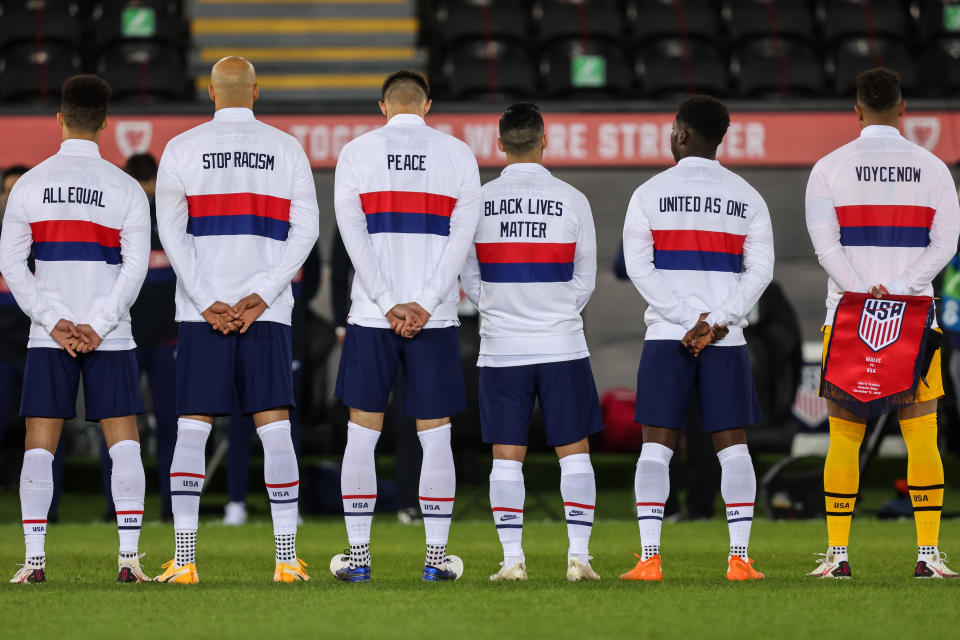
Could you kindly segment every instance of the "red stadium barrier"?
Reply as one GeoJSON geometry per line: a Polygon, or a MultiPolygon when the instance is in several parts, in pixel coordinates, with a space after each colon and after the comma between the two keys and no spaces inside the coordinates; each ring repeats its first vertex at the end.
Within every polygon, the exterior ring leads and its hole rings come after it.
{"type": "MultiPolygon", "coordinates": [[[[665,166],[671,164],[669,137],[673,113],[564,113],[545,116],[548,136],[547,163],[555,167],[618,167],[665,166]]],[[[859,135],[853,110],[840,112],[736,113],[720,152],[721,161],[732,166],[808,166],[843,142],[859,135]]],[[[315,169],[333,169],[340,149],[352,138],[383,124],[383,117],[368,115],[267,115],[263,120],[294,135],[304,146],[315,169]]],[[[133,153],[149,151],[159,157],[168,139],[208,118],[193,116],[146,115],[141,117],[112,116],[100,142],[104,156],[117,164],[133,153]]],[[[0,149],[0,167],[20,163],[34,165],[58,150],[59,132],[52,116],[12,116],[0,118],[5,140],[0,149]]],[[[960,162],[960,112],[911,112],[902,121],[906,137],[929,149],[949,164],[960,162]]],[[[467,141],[482,167],[502,167],[504,155],[496,149],[498,114],[438,114],[428,116],[429,124],[467,141]]]]}

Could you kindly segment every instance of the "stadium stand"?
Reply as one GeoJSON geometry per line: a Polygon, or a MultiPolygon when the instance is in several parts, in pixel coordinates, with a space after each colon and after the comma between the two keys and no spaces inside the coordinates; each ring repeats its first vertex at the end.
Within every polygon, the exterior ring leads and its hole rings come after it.
{"type": "Polygon", "coordinates": [[[825,98],[849,96],[856,70],[882,63],[899,71],[909,92],[926,97],[950,96],[960,71],[960,1],[951,0],[366,0],[360,2],[265,0],[0,0],[0,101],[42,101],[56,98],[56,80],[68,69],[101,71],[117,81],[119,100],[150,101],[205,99],[208,68],[223,55],[241,54],[256,62],[264,100],[306,102],[376,98],[383,75],[400,66],[425,69],[440,98],[487,101],[510,97],[663,98],[701,90],[732,98],[825,98]]]}
{"type": "Polygon", "coordinates": [[[578,82],[586,82],[606,96],[660,98],[701,90],[728,97],[777,99],[791,97],[808,98],[849,96],[856,71],[882,63],[900,72],[907,90],[932,97],[950,94],[940,77],[959,73],[954,36],[960,35],[960,4],[954,0],[610,0],[423,0],[418,11],[422,22],[420,41],[429,54],[428,69],[435,82],[438,96],[456,97],[463,94],[447,93],[446,60],[459,55],[454,42],[465,39],[477,41],[511,40],[528,49],[527,63],[517,56],[515,64],[533,64],[538,82],[527,93],[555,96],[575,95],[578,82]],[[578,39],[594,44],[604,40],[604,53],[590,52],[587,61],[572,43],[578,39]],[[943,74],[933,74],[927,64],[917,69],[922,53],[943,65],[943,74]],[[625,69],[634,76],[625,80],[620,74],[625,69]],[[552,43],[564,41],[559,53],[552,43]],[[583,74],[585,68],[593,69],[595,75],[583,74]]]}
{"type": "Polygon", "coordinates": [[[737,80],[737,95],[750,98],[777,98],[800,97],[812,98],[822,96],[825,90],[825,76],[823,63],[811,45],[802,40],[773,36],[747,39],[738,44],[731,53],[731,65],[737,80]]]}
{"type": "Polygon", "coordinates": [[[537,81],[533,64],[526,49],[509,40],[475,40],[460,43],[447,56],[440,80],[447,91],[457,99],[481,99],[500,100],[529,97],[537,81]]]}
{"type": "Polygon", "coordinates": [[[168,100],[181,101],[189,97],[184,53],[189,49],[189,35],[181,0],[116,0],[89,2],[66,2],[47,0],[1,0],[0,8],[0,102],[44,102],[58,99],[61,83],[70,75],[82,72],[103,73],[115,86],[117,99],[141,101],[168,100]]]}
{"type": "Polygon", "coordinates": [[[59,98],[61,85],[66,78],[83,70],[81,58],[76,49],[68,45],[54,42],[32,43],[23,42],[5,47],[0,54],[0,100],[4,101],[55,100],[59,98]]]}
{"type": "Polygon", "coordinates": [[[205,100],[210,65],[225,55],[242,55],[255,62],[264,99],[295,101],[369,99],[377,96],[384,76],[400,67],[421,68],[422,62],[417,50],[418,23],[415,0],[393,0],[354,2],[254,2],[230,3],[195,0],[192,24],[197,96],[205,100]]]}
{"type": "Polygon", "coordinates": [[[640,76],[643,83],[644,96],[660,99],[695,93],[705,93],[720,96],[728,94],[728,66],[718,46],[709,41],[684,38],[667,37],[651,41],[641,47],[639,55],[640,76]]]}

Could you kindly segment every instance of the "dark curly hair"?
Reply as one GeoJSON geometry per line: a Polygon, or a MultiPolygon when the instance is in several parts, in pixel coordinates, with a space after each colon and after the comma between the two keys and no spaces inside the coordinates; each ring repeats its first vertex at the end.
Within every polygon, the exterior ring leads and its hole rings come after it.
{"type": "Polygon", "coordinates": [[[112,96],[112,91],[109,85],[101,78],[92,74],[82,74],[69,77],[62,85],[61,113],[67,126],[71,129],[79,131],[92,132],[98,131],[106,118],[108,104],[112,96]]]}
{"type": "Polygon", "coordinates": [[[886,112],[897,107],[902,100],[901,83],[899,74],[892,70],[882,67],[877,67],[860,73],[857,77],[856,81],[857,99],[860,104],[875,112],[882,113],[886,112]]]}
{"type": "Polygon", "coordinates": [[[505,150],[512,155],[523,155],[534,150],[544,134],[544,122],[538,107],[534,103],[525,102],[513,104],[504,111],[499,122],[499,134],[505,150]]]}
{"type": "Polygon", "coordinates": [[[725,105],[719,100],[711,96],[703,95],[693,95],[682,101],[678,109],[677,120],[699,133],[707,139],[718,144],[722,141],[730,123],[729,113],[725,105]]]}

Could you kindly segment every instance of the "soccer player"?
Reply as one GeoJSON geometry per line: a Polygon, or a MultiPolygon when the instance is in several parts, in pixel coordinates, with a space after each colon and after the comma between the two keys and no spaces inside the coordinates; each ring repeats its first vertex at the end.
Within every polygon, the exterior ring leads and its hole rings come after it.
{"type": "Polygon", "coordinates": [[[590,459],[588,436],[604,429],[580,314],[594,290],[596,274],[596,240],[591,208],[584,194],[550,174],[541,161],[547,141],[539,108],[529,102],[509,106],[500,119],[498,148],[506,153],[507,165],[500,177],[483,186],[483,215],[461,276],[464,291],[481,312],[481,343],[478,363],[483,441],[493,445],[493,465],[490,477],[490,498],[495,526],[503,548],[504,560],[491,581],[528,579],[522,547],[523,508],[525,495],[522,467],[527,449],[529,424],[535,401],[539,403],[544,417],[548,443],[555,448],[561,466],[561,490],[568,533],[567,580],[597,580],[601,577],[591,568],[588,547],[594,519],[596,491],[594,472],[590,459]]]}
{"type": "Polygon", "coordinates": [[[635,191],[628,206],[623,234],[626,267],[630,278],[648,304],[644,317],[647,329],[638,372],[635,421],[643,425],[643,445],[636,469],[635,490],[642,551],[636,567],[620,577],[629,580],[662,580],[660,542],[664,506],[669,494],[669,463],[684,425],[688,402],[694,390],[698,396],[703,428],[711,434],[721,467],[721,493],[726,505],[730,544],[726,577],[731,580],[763,579],[747,555],[757,483],[744,429],[761,418],[743,331],[747,316],[772,278],[774,261],[772,229],[766,204],[754,188],[714,159],[730,122],[727,107],[709,96],[693,96],[681,102],[670,135],[671,150],[678,164],[648,180],[635,191]]]}
{"type": "MultiPolygon", "coordinates": [[[[819,160],[811,172],[806,191],[806,218],[808,230],[819,260],[829,277],[823,351],[827,349],[834,312],[844,291],[868,292],[879,298],[889,294],[933,296],[932,280],[955,254],[960,226],[960,208],[954,183],[946,165],[928,151],[902,137],[898,129],[905,108],[898,74],[885,68],[875,68],[858,75],[856,112],[862,129],[860,136],[819,160]]],[[[907,479],[916,521],[918,555],[914,576],[918,578],[958,577],[947,567],[937,545],[944,489],[944,474],[937,443],[937,399],[943,395],[940,352],[938,348],[916,393],[915,403],[898,411],[899,422],[908,453],[907,479]]],[[[847,578],[851,576],[848,554],[849,533],[859,487],[859,449],[865,433],[865,420],[829,401],[830,444],[823,473],[829,550],[815,570],[807,575],[824,578],[847,578]]]]}
{"type": "Polygon", "coordinates": [[[465,409],[466,403],[460,356],[457,304],[459,299],[458,276],[474,237],[480,212],[480,183],[477,162],[467,144],[425,125],[424,117],[431,107],[428,82],[418,73],[402,69],[385,78],[380,106],[388,124],[355,139],[344,147],[338,159],[335,181],[335,205],[338,228],[355,269],[351,305],[335,391],[350,411],[342,468],[341,487],[350,552],[333,557],[331,569],[339,579],[356,582],[370,580],[370,533],[377,492],[374,452],[383,424],[383,415],[398,368],[403,374],[403,412],[414,418],[423,452],[419,494],[427,547],[422,579],[426,581],[456,580],[462,573],[462,561],[446,552],[455,492],[455,473],[451,445],[451,415],[465,409]]]}
{"type": "Polygon", "coordinates": [[[205,446],[215,415],[230,415],[237,395],[244,414],[251,414],[264,450],[264,478],[271,506],[276,550],[274,582],[308,581],[306,566],[296,555],[295,542],[298,516],[299,472],[289,421],[289,407],[294,404],[290,326],[293,301],[290,282],[303,264],[319,235],[319,215],[314,181],[308,158],[295,138],[255,119],[252,108],[259,92],[253,65],[241,57],[227,57],[213,65],[209,94],[216,107],[214,118],[170,140],[159,164],[156,199],[159,236],[177,277],[176,316],[178,322],[177,391],[178,430],[170,474],[176,549],[159,582],[198,583],[195,561],[199,503],[205,476],[205,446]]]}
{"type": "Polygon", "coordinates": [[[144,411],[129,313],[147,272],[150,241],[150,215],[146,196],[136,181],[100,156],[98,142],[107,123],[106,114],[111,91],[106,82],[90,74],[70,77],[63,85],[61,110],[56,116],[63,140],[59,152],[25,174],[15,185],[7,203],[0,240],[0,269],[18,304],[32,321],[25,365],[21,411],[26,420],[25,452],[19,485],[26,551],[25,563],[10,582],[33,583],[45,581],[45,540],[47,520],[53,493],[52,463],[65,419],[74,419],[78,385],[82,376],[87,420],[100,422],[112,462],[112,488],[119,533],[118,582],[141,582],[150,580],[140,569],[138,543],[143,515],[145,482],[135,415],[144,411]],[[27,261],[32,248],[35,259],[35,273],[31,273],[27,261]]]}

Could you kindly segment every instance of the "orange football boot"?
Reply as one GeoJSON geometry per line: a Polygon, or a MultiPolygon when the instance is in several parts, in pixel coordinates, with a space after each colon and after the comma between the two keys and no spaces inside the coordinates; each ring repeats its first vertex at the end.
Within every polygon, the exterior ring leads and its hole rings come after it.
{"type": "Polygon", "coordinates": [[[619,576],[623,580],[646,581],[662,581],[661,560],[659,554],[651,557],[645,562],[639,554],[633,553],[640,560],[633,569],[619,576]]]}
{"type": "Polygon", "coordinates": [[[726,578],[732,581],[755,580],[764,579],[765,575],[755,570],[752,566],[754,560],[750,559],[744,560],[738,556],[732,556],[728,562],[728,569],[726,574],[726,578]]]}

